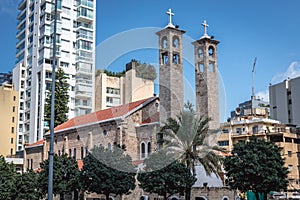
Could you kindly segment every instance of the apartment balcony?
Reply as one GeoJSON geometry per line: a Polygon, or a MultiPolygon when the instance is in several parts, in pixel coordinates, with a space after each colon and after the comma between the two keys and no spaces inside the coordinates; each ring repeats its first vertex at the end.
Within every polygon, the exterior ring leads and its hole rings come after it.
{"type": "MultiPolygon", "coordinates": [[[[62,51],[58,50],[56,52],[56,57],[60,57],[59,58],[61,57],[61,52],[62,51]]],[[[53,58],[53,50],[51,50],[50,53],[50,58],[53,58]]]]}
{"type": "Polygon", "coordinates": [[[80,62],[80,61],[92,63],[93,61],[93,54],[90,52],[89,52],[82,50],[78,50],[77,53],[76,58],[76,62],[80,62]]]}
{"type": "Polygon", "coordinates": [[[21,34],[25,34],[25,30],[26,30],[24,25],[24,28],[21,29],[17,31],[16,38],[18,39],[23,35],[21,34]]]}
{"type": "Polygon", "coordinates": [[[89,93],[81,91],[76,91],[75,94],[76,99],[77,98],[84,99],[88,99],[92,98],[92,93],[89,93]]]}
{"type": "Polygon", "coordinates": [[[26,8],[26,4],[27,0],[21,0],[19,4],[18,5],[18,9],[20,10],[24,10],[22,9],[26,8]]]}
{"type": "Polygon", "coordinates": [[[81,66],[77,66],[76,69],[77,75],[78,73],[80,77],[80,74],[87,75],[91,75],[92,74],[92,70],[91,69],[87,69],[87,68],[81,66]]]}
{"type": "Polygon", "coordinates": [[[15,57],[17,58],[15,64],[16,64],[23,60],[24,58],[24,51],[19,57],[15,57]]]}
{"type": "Polygon", "coordinates": [[[16,53],[16,57],[18,57],[23,53],[24,53],[25,50],[25,46],[22,47],[17,49],[16,53]]]}
{"type": "Polygon", "coordinates": [[[82,39],[86,40],[93,41],[93,36],[90,36],[83,33],[78,33],[76,38],[78,39],[82,39]]]}
{"type": "MultiPolygon", "coordinates": [[[[58,34],[62,34],[62,21],[58,19],[57,20],[56,33],[58,34]]],[[[54,19],[51,23],[51,25],[50,32],[53,33],[54,33],[54,19]]]]}
{"type": "MultiPolygon", "coordinates": [[[[62,12],[62,0],[57,0],[57,11],[58,13],[62,12]]],[[[54,0],[52,2],[53,4],[51,9],[51,13],[54,14],[55,10],[54,0]]]]}
{"type": "Polygon", "coordinates": [[[24,20],[22,19],[26,18],[26,9],[22,9],[24,10],[19,11],[17,15],[17,20],[24,20]]]}
{"type": "Polygon", "coordinates": [[[94,8],[94,6],[93,2],[85,0],[80,0],[78,1],[77,2],[77,7],[86,7],[92,9],[94,8]]]}
{"type": "Polygon", "coordinates": [[[18,21],[17,24],[17,29],[19,30],[21,26],[23,26],[25,27],[26,17],[23,19],[18,21]],[[25,25],[23,25],[23,24],[24,24],[25,25]]]}
{"type": "Polygon", "coordinates": [[[90,24],[81,23],[77,26],[77,30],[83,28],[84,29],[93,30],[93,26],[91,22],[90,24]]]}
{"type": "Polygon", "coordinates": [[[93,17],[93,13],[92,11],[88,12],[86,8],[79,7],[78,9],[77,16],[77,21],[85,22],[88,23],[93,21],[94,15],[93,17]]]}

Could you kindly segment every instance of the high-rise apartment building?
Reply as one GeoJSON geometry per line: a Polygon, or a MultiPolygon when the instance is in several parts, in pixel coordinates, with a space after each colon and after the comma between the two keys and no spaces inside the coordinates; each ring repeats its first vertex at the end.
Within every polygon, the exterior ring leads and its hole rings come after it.
{"type": "Polygon", "coordinates": [[[1,112],[0,119],[0,155],[6,156],[10,155],[14,155],[16,151],[16,133],[17,129],[18,113],[17,114],[18,108],[18,92],[13,90],[13,85],[9,84],[3,84],[0,88],[0,114],[1,112]]]}
{"type": "Polygon", "coordinates": [[[273,85],[269,86],[270,111],[271,118],[281,121],[283,123],[289,124],[293,124],[299,126],[300,126],[300,77],[296,77],[298,78],[284,80],[283,82],[273,85]]]}
{"type": "MultiPolygon", "coordinates": [[[[58,0],[57,8],[57,36],[53,40],[54,26],[54,0],[21,0],[18,6],[19,12],[17,17],[18,21],[17,25],[16,64],[13,73],[13,81],[15,89],[19,91],[19,120],[17,138],[25,143],[32,143],[42,139],[44,133],[48,125],[44,123],[44,105],[47,92],[51,86],[51,77],[53,58],[52,42],[56,42],[57,49],[56,53],[57,67],[61,67],[70,78],[69,81],[70,86],[69,95],[69,118],[76,116],[91,113],[94,109],[94,76],[95,60],[94,62],[96,0],[58,0]]],[[[18,145],[18,150],[23,149],[22,145],[18,145]]]]}

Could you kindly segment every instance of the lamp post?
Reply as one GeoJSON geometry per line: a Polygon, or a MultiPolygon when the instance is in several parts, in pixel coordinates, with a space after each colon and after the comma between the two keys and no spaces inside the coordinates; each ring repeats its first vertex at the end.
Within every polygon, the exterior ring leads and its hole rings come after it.
{"type": "Polygon", "coordinates": [[[53,196],[53,171],[54,151],[54,118],[55,112],[54,114],[55,108],[55,71],[57,62],[56,59],[56,41],[57,29],[56,31],[57,25],[57,1],[59,0],[54,0],[54,14],[53,35],[52,39],[53,43],[53,48],[52,67],[52,82],[51,101],[51,106],[50,125],[50,140],[49,159],[49,165],[48,184],[48,200],[52,200],[53,196]]]}

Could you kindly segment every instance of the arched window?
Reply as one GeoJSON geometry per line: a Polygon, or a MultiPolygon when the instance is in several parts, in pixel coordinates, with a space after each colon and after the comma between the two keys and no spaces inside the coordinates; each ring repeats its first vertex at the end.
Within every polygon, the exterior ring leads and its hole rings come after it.
{"type": "Polygon", "coordinates": [[[213,46],[209,46],[208,51],[209,57],[212,58],[215,56],[215,50],[213,46]]]}
{"type": "Polygon", "coordinates": [[[140,158],[143,159],[145,158],[146,148],[146,146],[144,142],[143,141],[140,145],[140,158]]]}
{"type": "Polygon", "coordinates": [[[106,136],[107,134],[107,130],[103,130],[103,135],[106,136]]]}
{"type": "Polygon", "coordinates": [[[167,37],[163,37],[162,40],[162,48],[167,48],[168,44],[167,39],[167,37]]]}
{"type": "Polygon", "coordinates": [[[108,150],[111,150],[111,145],[112,144],[108,143],[108,150]]]}
{"type": "Polygon", "coordinates": [[[204,71],[204,64],[200,63],[199,64],[199,72],[203,73],[204,71]]]}
{"type": "Polygon", "coordinates": [[[148,153],[147,157],[150,155],[151,151],[151,142],[148,142],[148,144],[147,148],[148,152],[146,153],[148,153]]]}
{"type": "Polygon", "coordinates": [[[176,36],[174,36],[173,39],[173,47],[178,48],[179,48],[179,38],[176,36]]]}
{"type": "Polygon", "coordinates": [[[228,196],[223,196],[222,200],[230,200],[228,196]]]}
{"type": "Polygon", "coordinates": [[[204,53],[201,47],[200,49],[199,47],[198,52],[198,57],[201,59],[203,59],[204,55],[204,53]]]}
{"type": "Polygon", "coordinates": [[[196,197],[195,200],[208,200],[204,197],[202,196],[200,197],[196,197]]]}

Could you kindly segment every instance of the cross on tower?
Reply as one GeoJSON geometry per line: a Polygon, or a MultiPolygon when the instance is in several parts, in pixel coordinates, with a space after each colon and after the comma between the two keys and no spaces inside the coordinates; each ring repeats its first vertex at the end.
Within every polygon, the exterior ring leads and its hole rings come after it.
{"type": "Polygon", "coordinates": [[[208,37],[207,30],[208,25],[209,26],[206,22],[206,20],[205,19],[203,23],[202,24],[202,25],[204,28],[204,33],[203,37],[208,37]]]}
{"type": "Polygon", "coordinates": [[[174,16],[174,12],[173,14],[171,9],[169,9],[168,12],[165,13],[169,15],[169,22],[167,26],[165,27],[170,27],[175,28],[175,27],[172,23],[172,16],[174,16]]]}

